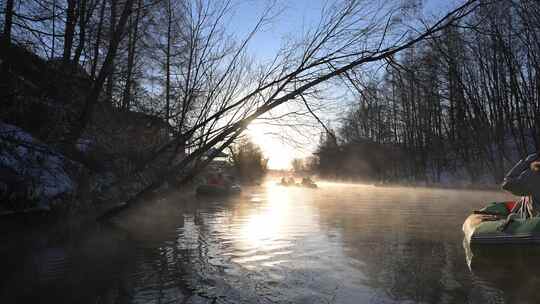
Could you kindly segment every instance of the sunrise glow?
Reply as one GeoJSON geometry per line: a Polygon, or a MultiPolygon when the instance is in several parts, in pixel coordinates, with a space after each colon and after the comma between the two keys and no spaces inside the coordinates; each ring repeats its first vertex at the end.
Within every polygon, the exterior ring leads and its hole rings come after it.
{"type": "Polygon", "coordinates": [[[290,169],[292,159],[299,153],[297,151],[281,139],[278,134],[268,131],[268,127],[261,124],[253,124],[248,127],[247,133],[254,142],[260,147],[264,154],[269,160],[268,165],[269,169],[275,170],[290,169]]]}

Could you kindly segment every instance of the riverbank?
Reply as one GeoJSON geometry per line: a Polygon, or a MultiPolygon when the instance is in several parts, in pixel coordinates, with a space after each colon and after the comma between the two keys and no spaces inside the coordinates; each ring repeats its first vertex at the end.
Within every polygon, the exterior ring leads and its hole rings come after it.
{"type": "Polygon", "coordinates": [[[87,201],[83,204],[78,204],[78,209],[68,208],[57,208],[53,209],[47,208],[31,208],[23,210],[0,210],[0,221],[7,223],[24,223],[25,226],[38,226],[44,224],[54,225],[56,223],[63,221],[77,222],[100,221],[106,220],[130,208],[138,206],[146,202],[163,199],[172,196],[191,196],[195,194],[195,188],[193,184],[187,184],[179,188],[172,187],[165,183],[165,185],[152,191],[149,191],[128,202],[118,201],[111,201],[99,203],[92,203],[87,201]]]}

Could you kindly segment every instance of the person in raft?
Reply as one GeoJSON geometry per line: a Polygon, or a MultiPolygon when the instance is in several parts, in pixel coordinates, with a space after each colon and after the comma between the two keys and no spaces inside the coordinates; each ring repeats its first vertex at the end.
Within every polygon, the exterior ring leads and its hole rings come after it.
{"type": "Polygon", "coordinates": [[[223,186],[221,187],[227,186],[226,181],[224,177],[223,173],[219,172],[217,175],[217,185],[219,186],[223,186]]]}
{"type": "Polygon", "coordinates": [[[219,181],[218,175],[214,173],[211,173],[208,178],[207,180],[207,184],[210,185],[215,186],[219,186],[220,182],[219,181]]]}
{"type": "Polygon", "coordinates": [[[521,200],[517,202],[507,220],[507,224],[511,221],[513,217],[529,218],[531,217],[540,216],[540,155],[538,152],[528,156],[528,157],[519,161],[506,175],[502,184],[502,189],[511,192],[513,195],[522,196],[521,200]]]}

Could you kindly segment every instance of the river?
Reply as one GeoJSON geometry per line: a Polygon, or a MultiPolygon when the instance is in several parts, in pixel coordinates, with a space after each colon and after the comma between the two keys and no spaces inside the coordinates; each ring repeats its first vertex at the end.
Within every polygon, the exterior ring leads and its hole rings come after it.
{"type": "Polygon", "coordinates": [[[139,204],[104,222],[76,221],[27,225],[23,223],[4,225],[0,238],[0,303],[540,303],[540,294],[536,289],[540,281],[537,259],[540,253],[536,247],[488,248],[468,260],[463,242],[462,222],[471,211],[491,201],[504,200],[509,197],[501,192],[418,189],[323,182],[318,189],[279,186],[270,181],[261,186],[246,188],[239,197],[204,199],[189,195],[175,194],[139,204]]]}

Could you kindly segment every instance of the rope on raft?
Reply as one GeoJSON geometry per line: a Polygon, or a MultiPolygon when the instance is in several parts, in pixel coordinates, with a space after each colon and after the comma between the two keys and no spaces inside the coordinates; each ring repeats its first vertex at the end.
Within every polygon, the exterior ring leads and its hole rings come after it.
{"type": "Polygon", "coordinates": [[[500,225],[497,229],[502,232],[504,232],[511,222],[516,218],[526,219],[534,217],[533,201],[532,197],[528,196],[523,196],[517,203],[511,211],[505,222],[500,225]]]}
{"type": "Polygon", "coordinates": [[[514,207],[511,211],[511,214],[517,214],[518,217],[524,219],[531,218],[534,216],[533,203],[533,199],[529,196],[525,196],[520,199],[520,200],[514,207]]]}

